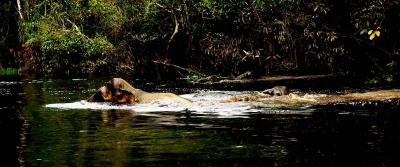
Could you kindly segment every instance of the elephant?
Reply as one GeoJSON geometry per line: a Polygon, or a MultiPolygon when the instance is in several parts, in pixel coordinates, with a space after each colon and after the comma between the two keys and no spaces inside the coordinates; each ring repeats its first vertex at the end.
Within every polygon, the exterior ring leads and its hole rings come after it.
{"type": "Polygon", "coordinates": [[[137,103],[139,104],[146,103],[150,103],[154,101],[160,100],[164,100],[183,103],[192,103],[189,99],[184,98],[172,93],[153,93],[144,91],[140,89],[134,87],[122,78],[114,78],[107,82],[106,81],[106,85],[101,87],[91,96],[86,100],[89,102],[109,102],[119,104],[126,104],[133,105],[137,103]]]}
{"type": "Polygon", "coordinates": [[[288,95],[289,93],[289,89],[285,86],[275,86],[275,87],[268,89],[265,90],[261,93],[267,94],[273,96],[277,96],[288,95]]]}

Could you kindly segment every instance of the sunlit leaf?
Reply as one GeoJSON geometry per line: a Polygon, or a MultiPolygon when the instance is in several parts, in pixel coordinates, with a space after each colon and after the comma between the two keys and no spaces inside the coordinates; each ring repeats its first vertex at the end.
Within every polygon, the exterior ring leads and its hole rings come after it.
{"type": "Polygon", "coordinates": [[[377,30],[375,33],[377,37],[378,36],[379,38],[380,34],[380,31],[377,30]]]}
{"type": "Polygon", "coordinates": [[[371,34],[369,39],[372,40],[375,38],[375,33],[373,33],[371,34]]]}
{"type": "Polygon", "coordinates": [[[371,29],[370,32],[367,33],[371,36],[369,37],[371,41],[372,40],[376,37],[379,37],[380,35],[380,31],[376,30],[372,31],[371,29]]]}

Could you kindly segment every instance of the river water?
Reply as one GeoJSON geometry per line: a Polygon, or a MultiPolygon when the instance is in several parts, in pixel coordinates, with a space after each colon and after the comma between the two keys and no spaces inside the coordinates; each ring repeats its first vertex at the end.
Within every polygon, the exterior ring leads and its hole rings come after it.
{"type": "Polygon", "coordinates": [[[87,80],[55,80],[51,81],[0,82],[0,129],[2,134],[0,166],[396,166],[400,165],[400,113],[399,101],[354,103],[336,105],[312,106],[305,105],[297,106],[252,106],[244,102],[222,104],[213,102],[232,96],[250,92],[192,90],[178,91],[185,97],[195,101],[190,105],[186,105],[158,102],[149,104],[130,106],[89,103],[82,100],[90,96],[103,82],[87,80]]]}

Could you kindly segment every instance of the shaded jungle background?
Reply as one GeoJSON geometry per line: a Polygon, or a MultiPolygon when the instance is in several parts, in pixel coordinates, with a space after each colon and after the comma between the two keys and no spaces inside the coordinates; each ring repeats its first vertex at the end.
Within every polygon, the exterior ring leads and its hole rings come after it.
{"type": "Polygon", "coordinates": [[[367,83],[391,83],[399,81],[400,42],[400,0],[343,0],[339,1],[261,0],[220,1],[204,0],[197,1],[177,0],[142,0],[136,1],[120,0],[5,0],[0,2],[1,17],[0,32],[0,69],[17,68],[20,75],[55,77],[83,77],[91,75],[107,75],[130,76],[152,80],[168,80],[184,77],[191,79],[199,78],[203,75],[236,76],[248,71],[252,72],[254,77],[268,75],[292,75],[333,74],[347,76],[362,76],[367,83]]]}

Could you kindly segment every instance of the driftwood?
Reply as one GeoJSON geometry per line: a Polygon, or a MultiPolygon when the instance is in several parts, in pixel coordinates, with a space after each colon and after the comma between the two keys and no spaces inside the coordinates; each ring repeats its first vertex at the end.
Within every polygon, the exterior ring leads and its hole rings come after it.
{"type": "Polygon", "coordinates": [[[199,79],[195,81],[192,82],[194,83],[203,83],[214,84],[212,83],[228,80],[238,80],[249,79],[253,77],[253,73],[249,71],[248,71],[244,73],[239,75],[236,77],[223,77],[215,75],[206,76],[199,79]]]}
{"type": "MultiPolygon", "coordinates": [[[[366,103],[369,104],[375,104],[386,101],[391,102],[395,102],[400,100],[400,89],[388,89],[384,90],[374,90],[363,92],[352,93],[344,94],[311,94],[299,95],[295,93],[290,93],[284,96],[273,96],[266,94],[262,93],[254,94],[246,94],[235,96],[230,97],[229,99],[225,99],[218,102],[224,103],[228,103],[241,101],[245,101],[256,106],[265,106],[269,107],[273,106],[292,105],[320,105],[343,104],[351,103],[358,104],[366,104],[363,102],[378,102],[376,103],[366,103]]],[[[400,104],[397,102],[396,105],[400,104]]]]}
{"type": "Polygon", "coordinates": [[[295,76],[264,76],[254,79],[251,72],[246,72],[236,77],[223,77],[215,75],[210,75],[208,76],[202,73],[192,69],[183,67],[173,64],[161,61],[153,61],[154,63],[159,64],[173,68],[200,76],[201,78],[195,81],[189,82],[184,82],[182,86],[194,88],[214,89],[235,90],[265,90],[265,89],[280,85],[281,86],[286,86],[290,89],[315,88],[330,88],[346,86],[359,86],[363,84],[361,79],[357,77],[350,77],[338,76],[330,74],[326,75],[317,75],[295,76]]]}
{"type": "Polygon", "coordinates": [[[389,89],[385,90],[379,90],[363,92],[351,93],[339,95],[319,94],[313,94],[301,96],[292,93],[287,96],[280,97],[276,98],[265,98],[258,101],[267,104],[284,104],[289,105],[300,104],[323,105],[353,102],[372,101],[398,100],[400,99],[400,89],[389,89]]]}
{"type": "Polygon", "coordinates": [[[188,87],[199,88],[215,89],[234,90],[262,90],[273,87],[278,85],[282,85],[286,86],[290,89],[297,88],[330,88],[334,87],[358,85],[361,80],[357,80],[356,76],[355,78],[347,78],[339,76],[331,75],[309,75],[307,76],[282,76],[272,77],[266,76],[255,79],[235,79],[227,78],[215,81],[211,80],[207,82],[197,82],[189,83],[188,87]]]}

